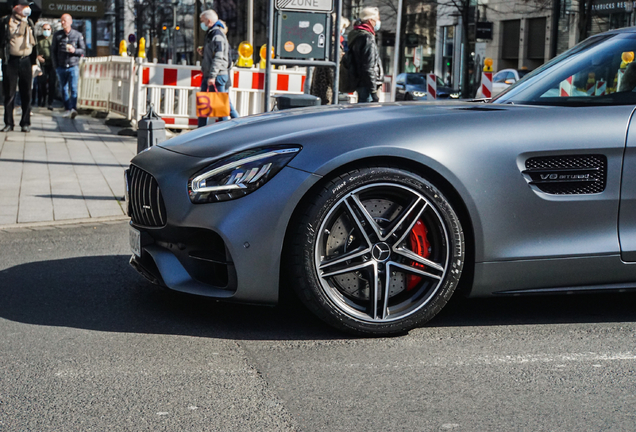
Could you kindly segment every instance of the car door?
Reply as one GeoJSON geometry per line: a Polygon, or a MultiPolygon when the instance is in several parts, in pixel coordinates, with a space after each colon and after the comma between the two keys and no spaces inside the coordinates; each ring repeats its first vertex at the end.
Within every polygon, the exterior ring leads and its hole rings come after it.
{"type": "Polygon", "coordinates": [[[406,86],[406,74],[402,73],[403,74],[399,74],[396,80],[396,100],[403,100],[405,99],[404,94],[405,96],[406,86]]]}
{"type": "Polygon", "coordinates": [[[622,260],[628,262],[636,262],[636,120],[633,112],[627,134],[625,153],[622,170],[621,192],[619,218],[619,236],[622,260]]]}

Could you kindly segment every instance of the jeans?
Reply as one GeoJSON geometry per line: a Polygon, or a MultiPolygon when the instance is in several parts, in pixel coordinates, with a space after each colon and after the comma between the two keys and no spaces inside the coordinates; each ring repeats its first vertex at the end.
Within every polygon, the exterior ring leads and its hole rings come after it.
{"type": "Polygon", "coordinates": [[[68,68],[58,67],[56,70],[58,77],[60,88],[64,101],[64,106],[67,111],[76,109],[77,105],[79,70],[79,66],[73,66],[68,68]]]}
{"type": "MultiPolygon", "coordinates": [[[[208,86],[207,80],[203,79],[201,85],[201,91],[204,92],[215,92],[215,91],[228,93],[229,89],[229,75],[218,75],[215,82],[216,90],[215,90],[214,86],[208,86]]],[[[230,118],[238,118],[239,114],[238,113],[233,106],[233,105],[230,99],[230,117],[225,117],[220,120],[227,120],[230,118]]],[[[202,127],[207,125],[208,119],[207,117],[198,117],[198,127],[202,127]]]]}
{"type": "Polygon", "coordinates": [[[29,57],[20,58],[15,56],[10,56],[8,62],[2,64],[3,76],[4,108],[4,122],[6,126],[14,126],[13,112],[16,100],[16,89],[19,88],[22,112],[20,126],[30,126],[31,96],[31,89],[33,78],[31,61],[29,57]]]}
{"type": "Polygon", "coordinates": [[[372,93],[370,88],[360,87],[355,90],[357,91],[358,97],[358,103],[362,103],[377,102],[379,101],[377,94],[377,91],[372,93]]]}

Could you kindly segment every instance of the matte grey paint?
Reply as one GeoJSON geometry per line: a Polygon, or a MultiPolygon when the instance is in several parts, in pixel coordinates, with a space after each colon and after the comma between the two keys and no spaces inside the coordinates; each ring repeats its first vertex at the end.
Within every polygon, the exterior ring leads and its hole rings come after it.
{"type": "MultiPolygon", "coordinates": [[[[474,234],[475,268],[473,295],[485,295],[514,288],[545,288],[586,284],[627,282],[636,280],[636,267],[621,262],[618,232],[619,196],[623,155],[632,106],[584,107],[580,108],[450,103],[437,104],[395,104],[322,107],[271,113],[222,123],[180,136],[136,157],[132,162],[156,176],[164,196],[170,224],[193,227],[207,227],[219,233],[227,243],[237,268],[238,286],[234,299],[255,302],[275,302],[277,297],[281,251],[291,215],[303,196],[319,179],[344,165],[376,157],[408,160],[435,171],[455,189],[468,211],[474,234]],[[246,149],[276,144],[301,144],[303,148],[290,164],[258,191],[237,200],[211,204],[192,205],[187,195],[187,181],[190,176],[214,161],[246,149]],[[564,196],[548,195],[530,186],[522,173],[526,159],[538,155],[605,154],[608,162],[607,187],[602,194],[564,196]],[[248,249],[241,247],[246,240],[253,246],[248,249]]],[[[634,196],[635,183],[623,186],[624,196],[634,196]]]]}

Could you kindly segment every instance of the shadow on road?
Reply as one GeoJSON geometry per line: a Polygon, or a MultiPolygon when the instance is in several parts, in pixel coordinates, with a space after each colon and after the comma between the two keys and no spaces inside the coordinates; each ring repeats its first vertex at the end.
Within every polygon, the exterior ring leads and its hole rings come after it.
{"type": "Polygon", "coordinates": [[[127,332],[157,334],[169,334],[250,340],[254,339],[287,340],[337,339],[347,336],[332,330],[310,314],[300,305],[271,307],[223,303],[210,299],[173,292],[152,285],[132,270],[128,264],[129,256],[117,255],[73,258],[29,263],[16,266],[0,272],[0,318],[31,324],[68,327],[111,332],[127,332]]]}
{"type": "MultiPolygon", "coordinates": [[[[210,299],[176,293],[158,288],[145,281],[128,266],[128,255],[84,257],[21,264],[0,272],[0,318],[36,325],[59,326],[111,332],[128,332],[158,334],[172,334],[245,340],[316,340],[348,338],[348,336],[330,329],[297,303],[292,302],[278,307],[252,306],[217,302],[210,299]]],[[[619,294],[594,294],[574,296],[548,296],[454,300],[431,322],[429,326],[475,326],[574,323],[636,322],[636,293],[619,294]]]]}

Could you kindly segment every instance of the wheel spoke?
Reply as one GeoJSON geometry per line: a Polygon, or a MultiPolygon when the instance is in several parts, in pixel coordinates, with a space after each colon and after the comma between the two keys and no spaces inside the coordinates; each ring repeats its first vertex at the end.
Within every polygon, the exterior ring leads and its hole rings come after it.
{"type": "Polygon", "coordinates": [[[320,275],[321,277],[325,278],[355,271],[366,267],[374,264],[374,261],[365,261],[367,262],[358,263],[346,266],[339,269],[328,272],[325,272],[320,275]]]}
{"type": "Polygon", "coordinates": [[[417,222],[428,205],[425,201],[420,198],[418,198],[400,217],[389,233],[383,240],[383,241],[395,234],[399,237],[395,244],[399,245],[411,231],[416,223],[417,222]],[[407,223],[409,217],[412,217],[411,221],[407,223]]]}
{"type": "Polygon", "coordinates": [[[446,269],[441,265],[418,255],[410,250],[400,247],[395,247],[394,245],[393,251],[398,254],[404,257],[441,272],[442,272],[446,269]]]}
{"type": "Polygon", "coordinates": [[[322,271],[329,271],[329,268],[337,265],[347,261],[353,260],[370,252],[371,248],[367,246],[366,248],[359,248],[344,255],[339,256],[336,258],[321,263],[319,269],[322,271]]]}
{"type": "Polygon", "coordinates": [[[407,272],[411,273],[428,278],[437,280],[441,280],[442,275],[437,275],[424,271],[419,268],[412,266],[406,265],[392,261],[387,265],[394,266],[407,272]]]}
{"type": "Polygon", "coordinates": [[[384,319],[386,315],[388,286],[388,267],[383,263],[374,262],[373,286],[373,290],[370,294],[369,299],[369,315],[373,320],[384,319]],[[381,307],[381,315],[379,313],[381,307]]]}
{"type": "Polygon", "coordinates": [[[345,203],[357,224],[364,234],[365,238],[371,246],[371,242],[369,239],[369,235],[374,235],[380,238],[381,236],[380,228],[366,209],[357,196],[352,194],[349,199],[345,199],[345,203]],[[359,220],[358,213],[362,216],[362,220],[359,220]],[[364,226],[371,228],[370,232],[364,226]]]}

